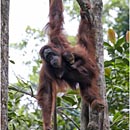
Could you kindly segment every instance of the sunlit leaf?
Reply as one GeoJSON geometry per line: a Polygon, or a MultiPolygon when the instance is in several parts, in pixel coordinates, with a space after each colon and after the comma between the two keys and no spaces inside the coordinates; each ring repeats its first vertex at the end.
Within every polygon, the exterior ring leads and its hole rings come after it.
{"type": "Polygon", "coordinates": [[[104,63],[105,67],[113,66],[113,61],[111,60],[109,61],[105,61],[104,63]]]}
{"type": "Polygon", "coordinates": [[[113,29],[109,29],[108,32],[108,38],[114,45],[116,41],[115,31],[113,29]]]}
{"type": "Polygon", "coordinates": [[[111,70],[110,68],[105,68],[105,74],[106,76],[110,76],[111,70]]]}
{"type": "Polygon", "coordinates": [[[119,39],[118,39],[115,45],[115,49],[116,48],[120,46],[125,42],[125,38],[123,37],[119,39]]]}
{"type": "Polygon", "coordinates": [[[104,46],[112,48],[110,47],[112,47],[108,42],[104,42],[104,46]]]}

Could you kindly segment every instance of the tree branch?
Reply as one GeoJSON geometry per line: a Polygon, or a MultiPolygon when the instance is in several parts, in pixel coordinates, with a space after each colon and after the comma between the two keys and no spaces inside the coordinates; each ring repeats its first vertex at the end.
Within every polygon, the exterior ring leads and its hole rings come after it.
{"type": "Polygon", "coordinates": [[[19,89],[15,87],[10,86],[12,87],[7,87],[11,90],[12,90],[25,94],[30,96],[36,99],[36,96],[31,93],[31,94],[22,90],[19,89]]]}
{"type": "Polygon", "coordinates": [[[68,119],[75,125],[78,130],[80,130],[79,126],[74,122],[76,121],[74,121],[70,118],[69,118],[67,114],[66,114],[62,111],[58,109],[57,110],[58,112],[63,115],[68,119]]]}

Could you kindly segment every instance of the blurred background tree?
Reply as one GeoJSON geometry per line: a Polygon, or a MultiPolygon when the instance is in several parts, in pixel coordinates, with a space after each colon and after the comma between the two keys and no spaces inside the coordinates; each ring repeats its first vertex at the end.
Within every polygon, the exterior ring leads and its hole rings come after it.
{"type": "Polygon", "coordinates": [[[129,3],[128,0],[113,0],[111,1],[107,0],[109,1],[105,2],[104,7],[104,13],[103,11],[104,18],[103,16],[104,25],[108,26],[108,28],[113,28],[116,32],[118,37],[122,37],[121,36],[126,34],[126,33],[129,29],[129,5],[128,7],[129,3]]]}
{"type": "MultiPolygon", "coordinates": [[[[107,59],[105,56],[105,75],[107,87],[107,95],[109,107],[109,112],[111,124],[111,130],[128,130],[128,117],[129,113],[128,102],[129,97],[128,96],[128,88],[129,84],[128,79],[129,67],[129,60],[128,56],[129,52],[128,47],[129,49],[129,41],[126,42],[125,35],[128,28],[128,1],[122,0],[123,1],[117,0],[111,0],[113,1],[104,2],[103,22],[104,28],[104,34],[105,38],[103,39],[108,39],[108,41],[105,40],[104,45],[104,49],[108,52],[107,59]],[[110,30],[108,32],[109,36],[108,37],[106,31],[109,28],[114,28],[114,30],[110,30]],[[112,16],[111,10],[116,15],[112,16]],[[110,33],[112,31],[112,37],[110,33]],[[114,37],[113,41],[111,39],[114,37]]],[[[22,75],[18,75],[15,69],[13,69],[13,73],[16,78],[15,83],[10,82],[9,91],[8,110],[9,130],[42,130],[42,126],[41,113],[40,109],[37,104],[35,97],[38,81],[38,75],[41,61],[38,53],[40,46],[46,43],[46,37],[42,30],[36,29],[28,26],[25,31],[24,39],[23,37],[20,43],[10,43],[10,53],[12,51],[16,53],[15,57],[10,56],[10,66],[14,66],[17,62],[16,57],[22,62],[22,65],[18,68],[28,74],[26,78],[22,75]]],[[[79,127],[80,121],[79,123],[80,113],[80,105],[81,101],[78,90],[76,91],[68,90],[68,92],[64,94],[59,94],[57,100],[58,125],[58,130],[77,130],[79,127]]],[[[65,10],[72,20],[74,19],[79,20],[79,9],[76,1],[64,0],[65,10]]],[[[75,36],[68,36],[68,38],[74,45],[75,41],[75,36]]]]}

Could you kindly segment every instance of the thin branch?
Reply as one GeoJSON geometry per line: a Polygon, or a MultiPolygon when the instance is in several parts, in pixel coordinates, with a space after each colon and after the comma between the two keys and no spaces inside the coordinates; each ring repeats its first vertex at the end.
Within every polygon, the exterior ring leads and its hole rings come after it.
{"type": "Polygon", "coordinates": [[[74,121],[69,117],[68,116],[68,115],[64,113],[64,112],[57,109],[58,112],[63,115],[68,119],[75,125],[78,130],[80,130],[79,126],[74,122],[76,121],[74,121]]]}
{"type": "Polygon", "coordinates": [[[34,95],[33,91],[32,86],[29,85],[31,91],[31,95],[33,98],[34,95]]]}
{"type": "Polygon", "coordinates": [[[25,94],[30,96],[36,99],[36,96],[22,90],[17,89],[19,88],[13,87],[7,87],[11,90],[12,90],[25,94]]]}

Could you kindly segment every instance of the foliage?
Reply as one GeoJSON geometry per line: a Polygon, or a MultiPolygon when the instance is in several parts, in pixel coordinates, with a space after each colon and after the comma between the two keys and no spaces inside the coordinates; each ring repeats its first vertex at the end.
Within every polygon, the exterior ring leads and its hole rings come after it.
{"type": "Polygon", "coordinates": [[[61,97],[58,97],[57,100],[57,105],[58,121],[58,130],[72,129],[75,130],[79,129],[79,125],[80,123],[79,124],[80,119],[79,121],[80,114],[79,109],[80,111],[80,106],[81,98],[78,96],[76,95],[80,93],[77,91],[69,90],[68,92],[61,97]]]}
{"type": "Polygon", "coordinates": [[[106,60],[105,63],[105,73],[107,89],[107,95],[109,108],[109,112],[111,120],[111,129],[114,130],[128,130],[128,125],[129,105],[128,107],[129,103],[129,43],[127,42],[126,41],[125,37],[122,37],[118,39],[114,40],[115,38],[115,34],[114,30],[111,29],[111,32],[109,29],[108,33],[109,37],[109,41],[108,42],[104,42],[105,49],[107,49],[110,60],[106,60]],[[112,32],[114,33],[111,33],[112,32]]]}
{"type": "Polygon", "coordinates": [[[106,1],[108,2],[103,1],[105,2],[104,6],[103,17],[104,15],[103,20],[105,24],[107,24],[108,27],[112,27],[117,33],[119,37],[123,35],[125,35],[126,31],[129,30],[129,13],[128,0],[113,0],[111,1],[106,1]]]}
{"type": "Polygon", "coordinates": [[[18,78],[18,83],[12,84],[11,83],[9,87],[8,102],[8,124],[9,130],[31,130],[37,130],[42,129],[42,123],[40,111],[39,112],[38,106],[36,102],[35,98],[33,94],[34,88],[33,90],[34,85],[29,82],[26,82],[18,78]]]}

